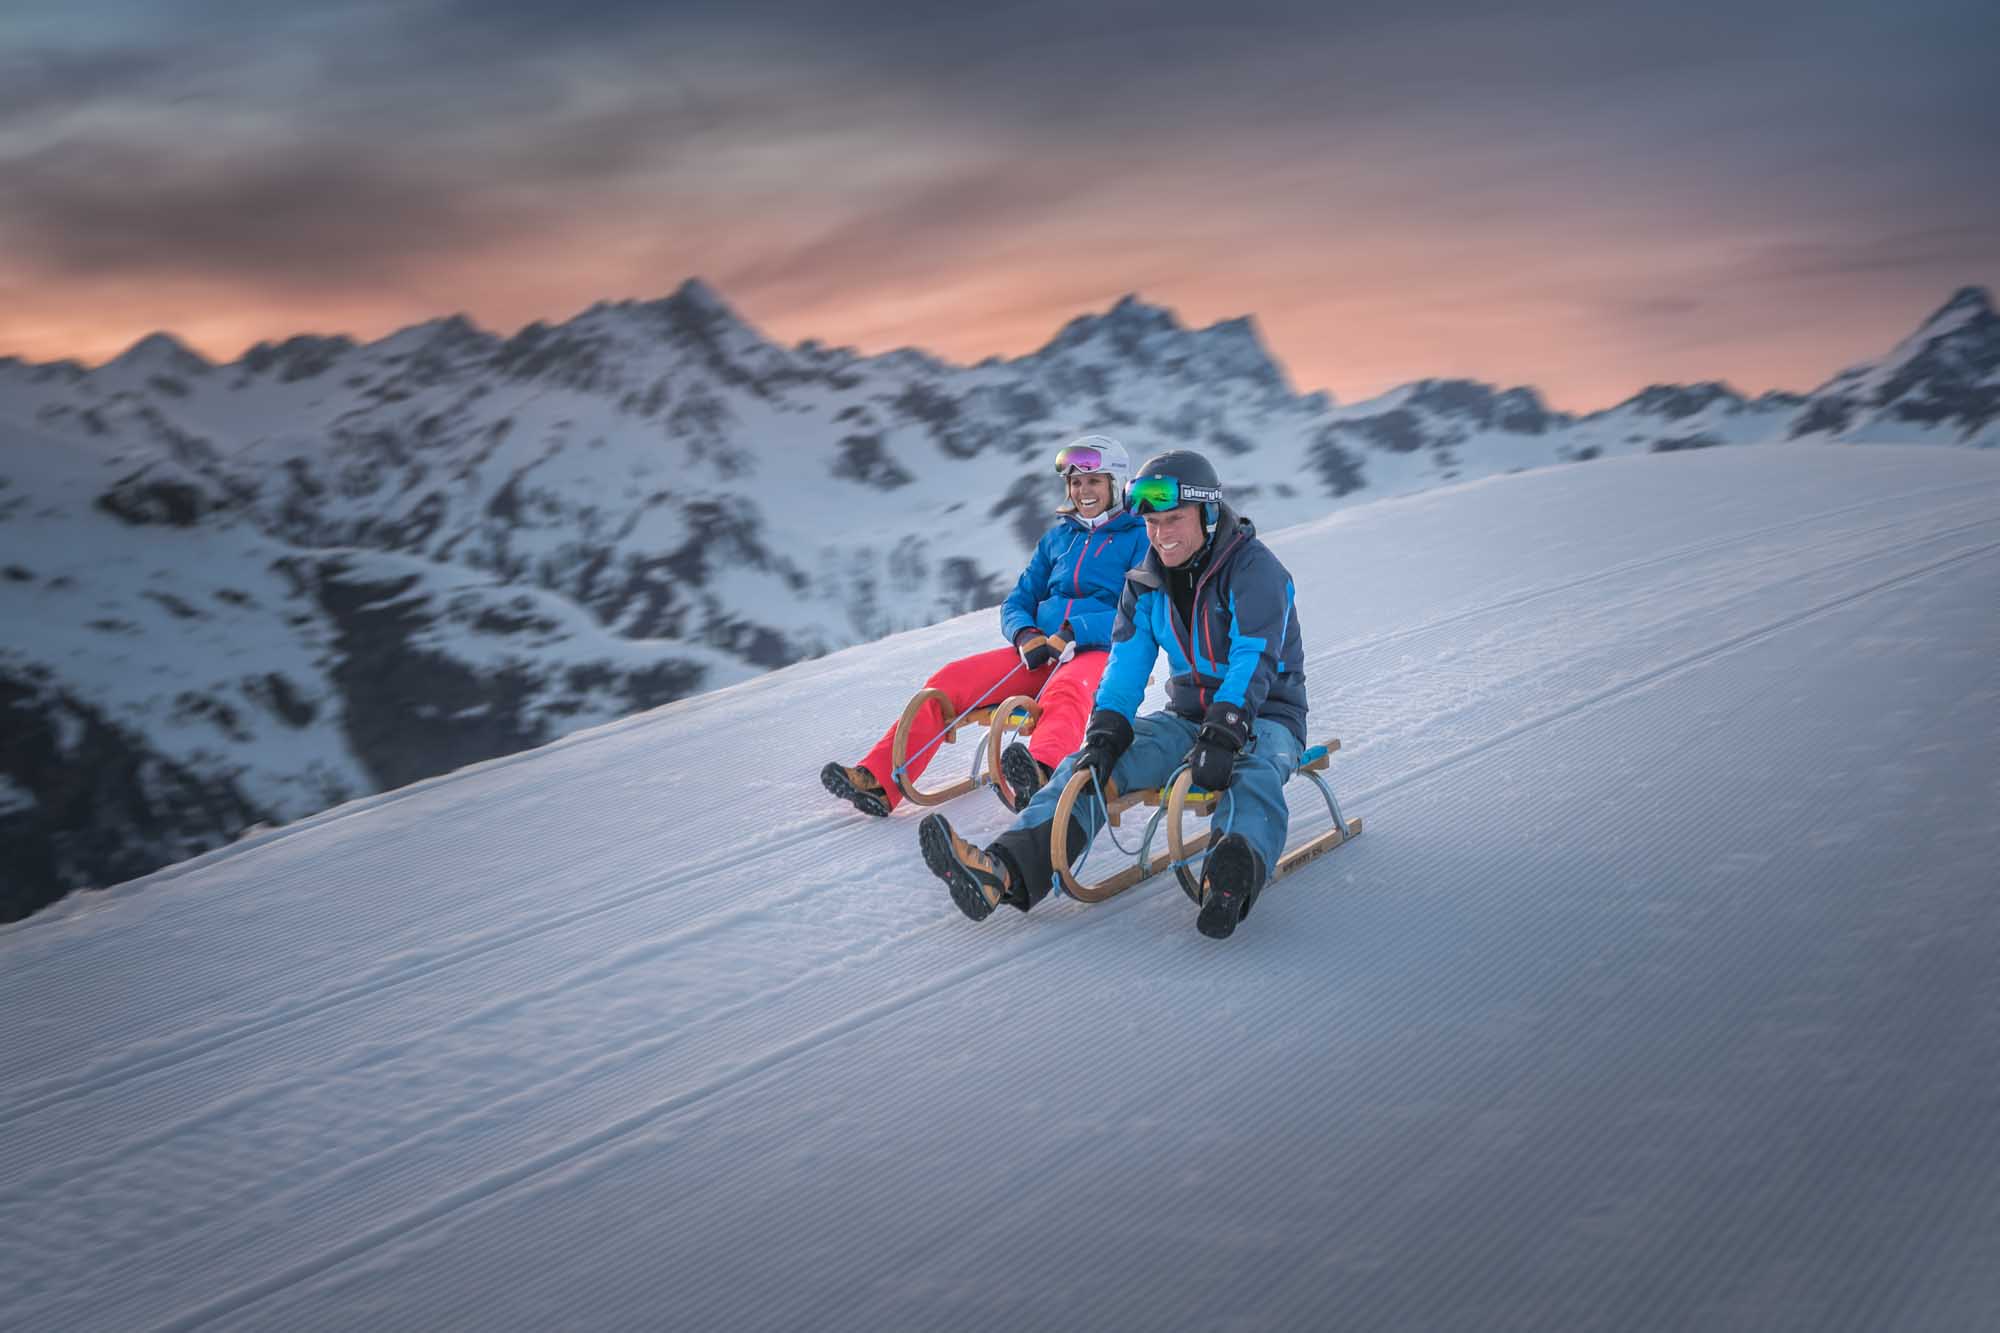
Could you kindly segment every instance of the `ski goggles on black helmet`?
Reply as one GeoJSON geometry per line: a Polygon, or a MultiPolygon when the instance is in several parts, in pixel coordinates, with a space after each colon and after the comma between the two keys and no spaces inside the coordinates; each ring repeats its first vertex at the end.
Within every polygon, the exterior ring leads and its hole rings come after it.
{"type": "Polygon", "coordinates": [[[1127,500],[1130,507],[1140,513],[1172,511],[1184,504],[1218,502],[1221,498],[1220,487],[1185,483],[1171,476],[1147,476],[1134,481],[1128,487],[1127,500]]]}
{"type": "Polygon", "coordinates": [[[1057,454],[1055,461],[1055,471],[1064,476],[1101,473],[1109,470],[1104,453],[1097,446],[1079,442],[1066,447],[1057,454]]]}

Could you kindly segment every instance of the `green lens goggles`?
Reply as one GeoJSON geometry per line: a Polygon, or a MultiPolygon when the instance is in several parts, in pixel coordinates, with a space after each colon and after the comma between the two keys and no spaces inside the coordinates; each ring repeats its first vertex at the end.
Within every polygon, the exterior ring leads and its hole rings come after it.
{"type": "Polygon", "coordinates": [[[1166,476],[1147,476],[1131,482],[1127,492],[1128,506],[1138,512],[1168,512],[1185,503],[1202,503],[1218,501],[1221,497],[1220,488],[1181,483],[1177,478],[1166,476]]]}

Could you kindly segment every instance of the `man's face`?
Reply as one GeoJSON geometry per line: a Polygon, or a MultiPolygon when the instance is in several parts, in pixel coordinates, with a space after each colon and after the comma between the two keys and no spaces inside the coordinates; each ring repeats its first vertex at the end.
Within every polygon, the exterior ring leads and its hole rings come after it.
{"type": "Polygon", "coordinates": [[[1147,512],[1144,517],[1150,543],[1164,565],[1175,567],[1182,565],[1200,550],[1204,537],[1201,506],[1190,502],[1165,513],[1147,512]]]}
{"type": "Polygon", "coordinates": [[[1079,515],[1087,519],[1093,519],[1109,507],[1112,497],[1112,479],[1108,474],[1071,474],[1067,480],[1068,497],[1079,515]]]}

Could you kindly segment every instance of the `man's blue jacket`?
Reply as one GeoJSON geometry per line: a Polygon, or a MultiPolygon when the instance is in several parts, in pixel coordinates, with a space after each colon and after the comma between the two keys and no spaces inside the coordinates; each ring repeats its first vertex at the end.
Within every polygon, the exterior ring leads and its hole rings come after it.
{"type": "Polygon", "coordinates": [[[1127,575],[1115,622],[1111,654],[1094,705],[1134,719],[1157,653],[1165,651],[1169,665],[1168,707],[1175,714],[1200,722],[1215,701],[1237,704],[1253,716],[1281,722],[1307,745],[1302,641],[1289,572],[1255,534],[1254,524],[1223,505],[1195,585],[1193,624],[1183,623],[1168,589],[1168,572],[1149,549],[1145,561],[1127,575]]]}

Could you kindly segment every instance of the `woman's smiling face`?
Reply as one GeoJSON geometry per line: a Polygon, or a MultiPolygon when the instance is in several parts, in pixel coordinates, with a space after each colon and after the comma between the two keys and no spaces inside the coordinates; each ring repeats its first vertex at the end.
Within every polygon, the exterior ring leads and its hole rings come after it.
{"type": "Polygon", "coordinates": [[[1109,475],[1100,473],[1088,474],[1071,474],[1067,480],[1067,494],[1072,505],[1081,516],[1087,519],[1094,518],[1110,507],[1112,496],[1112,480],[1109,475]]]}

